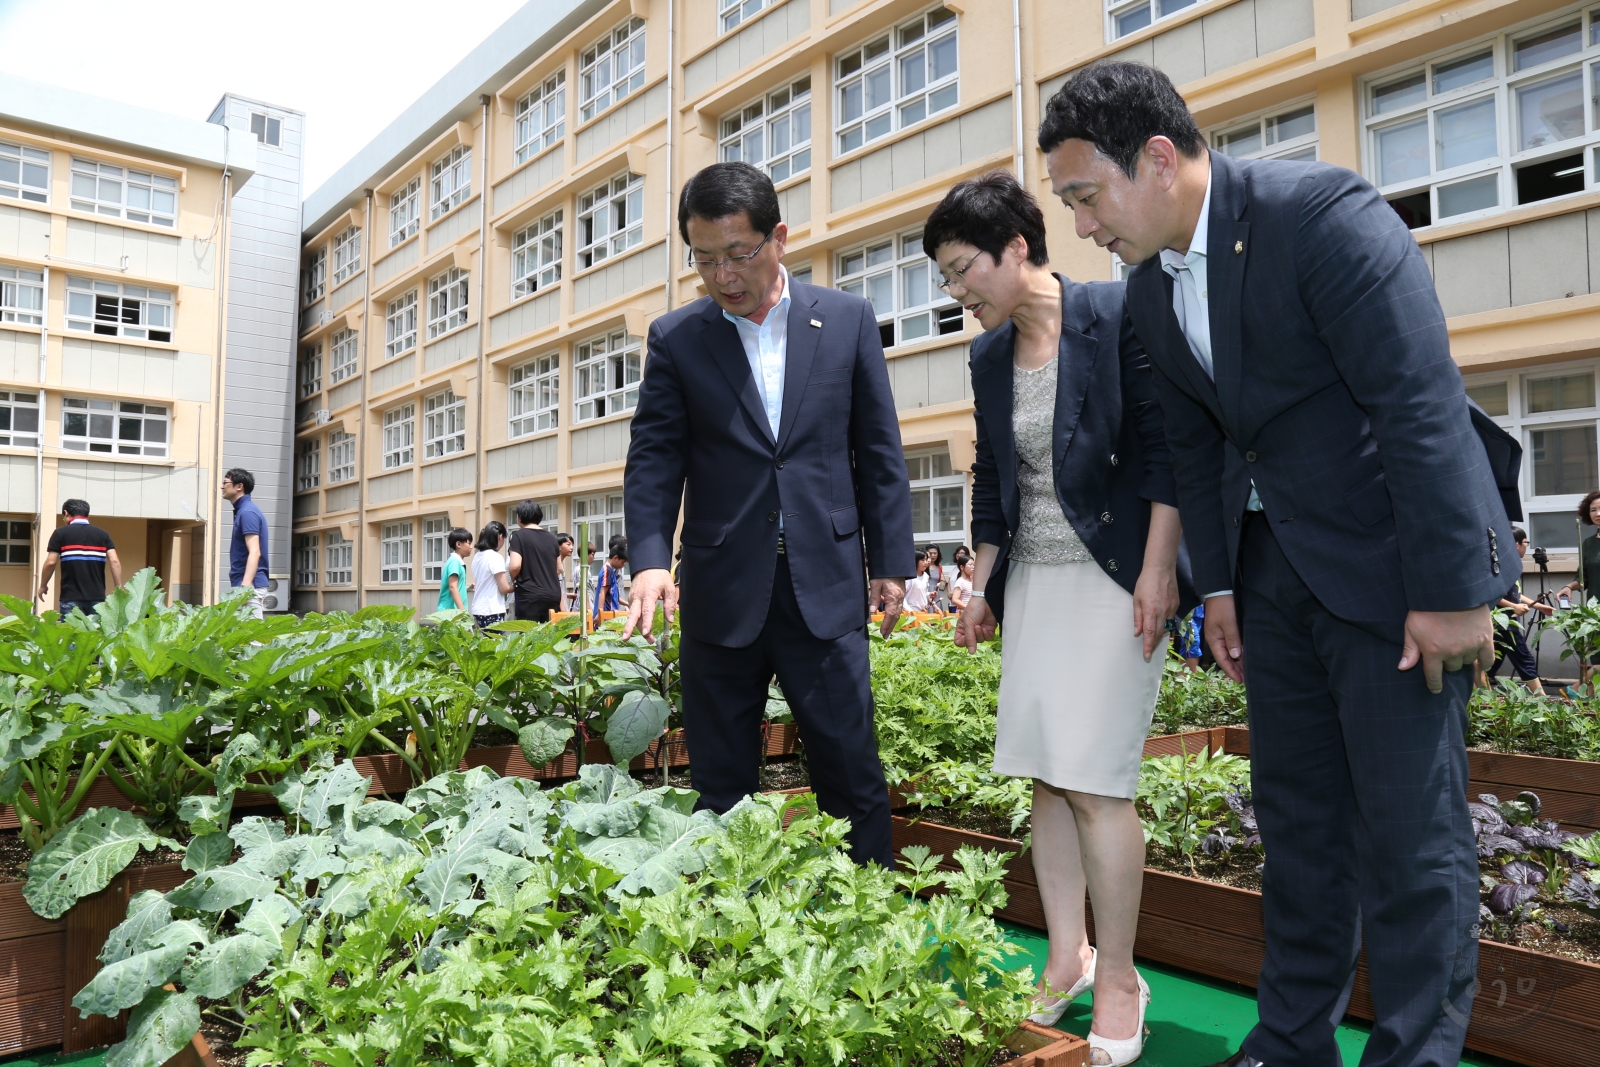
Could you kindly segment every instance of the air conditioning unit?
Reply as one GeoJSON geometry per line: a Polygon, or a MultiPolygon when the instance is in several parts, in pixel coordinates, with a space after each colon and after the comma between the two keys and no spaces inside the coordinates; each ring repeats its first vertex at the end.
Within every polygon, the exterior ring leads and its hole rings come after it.
{"type": "Polygon", "coordinates": [[[319,327],[328,325],[332,323],[334,319],[334,313],[330,310],[325,309],[318,312],[317,324],[319,327]]]}
{"type": "Polygon", "coordinates": [[[329,421],[330,415],[329,409],[324,408],[315,410],[314,416],[315,422],[318,426],[326,425],[329,421]]]}

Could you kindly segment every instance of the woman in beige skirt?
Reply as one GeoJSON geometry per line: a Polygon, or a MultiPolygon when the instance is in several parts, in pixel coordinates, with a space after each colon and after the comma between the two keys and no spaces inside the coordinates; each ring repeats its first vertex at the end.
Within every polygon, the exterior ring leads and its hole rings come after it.
{"type": "Polygon", "coordinates": [[[987,331],[972,343],[971,366],[976,428],[971,520],[977,559],[970,603],[959,619],[954,640],[970,649],[991,636],[1006,612],[994,771],[1034,780],[1032,828],[1034,861],[1050,935],[1050,948],[1034,1019],[1051,1025],[1081,992],[1095,991],[1090,1063],[1110,1067],[1131,1063],[1142,1054],[1147,987],[1132,964],[1144,860],[1144,838],[1133,803],[1142,752],[1161,678],[1169,620],[1195,599],[1178,567],[1181,534],[1175,488],[1149,364],[1126,322],[1122,283],[1079,284],[1048,270],[1043,219],[1037,204],[1009,173],[999,172],[955,185],[925,224],[924,246],[946,280],[940,287],[963,302],[987,331]],[[1085,891],[1094,903],[1097,946],[1086,940],[1085,891]]]}

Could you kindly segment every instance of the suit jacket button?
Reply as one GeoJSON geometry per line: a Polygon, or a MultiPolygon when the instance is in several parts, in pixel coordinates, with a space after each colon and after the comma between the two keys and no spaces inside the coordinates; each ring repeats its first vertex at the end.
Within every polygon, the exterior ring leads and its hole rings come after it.
{"type": "Polygon", "coordinates": [[[1107,560],[1106,566],[1106,570],[1110,572],[1116,572],[1118,569],[1118,563],[1115,559],[1107,560]]]}
{"type": "Polygon", "coordinates": [[[1256,462],[1257,458],[1257,453],[1253,451],[1247,451],[1244,458],[1245,458],[1247,462],[1256,462]]]}
{"type": "Polygon", "coordinates": [[[1236,529],[1240,526],[1240,521],[1238,516],[1233,516],[1233,525],[1236,529]]]}
{"type": "Polygon", "coordinates": [[[1112,524],[1113,518],[1110,512],[1104,512],[1100,517],[1100,523],[1107,525],[1112,524]]]}
{"type": "Polygon", "coordinates": [[[781,459],[776,462],[776,469],[781,469],[785,466],[785,461],[781,459]]]}
{"type": "Polygon", "coordinates": [[[777,519],[777,512],[769,512],[767,517],[767,521],[771,522],[775,522],[777,519]]]}
{"type": "Polygon", "coordinates": [[[1118,458],[1114,453],[1110,457],[1110,465],[1114,467],[1118,465],[1118,458]]]}

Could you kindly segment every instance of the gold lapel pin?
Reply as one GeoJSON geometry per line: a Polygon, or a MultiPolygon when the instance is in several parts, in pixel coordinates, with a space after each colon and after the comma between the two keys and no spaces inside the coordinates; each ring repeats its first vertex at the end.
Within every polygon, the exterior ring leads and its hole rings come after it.
{"type": "Polygon", "coordinates": [[[1236,254],[1242,254],[1243,250],[1243,244],[1242,240],[1235,241],[1234,250],[1236,254]]]}
{"type": "Polygon", "coordinates": [[[821,321],[814,318],[810,320],[810,325],[813,327],[821,328],[822,324],[821,321]]]}

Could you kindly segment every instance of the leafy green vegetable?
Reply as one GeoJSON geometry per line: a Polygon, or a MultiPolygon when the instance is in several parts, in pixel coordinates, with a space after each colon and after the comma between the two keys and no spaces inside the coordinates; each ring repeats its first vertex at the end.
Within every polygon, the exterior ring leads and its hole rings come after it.
{"type": "Polygon", "coordinates": [[[53,920],[65,914],[80,898],[101,891],[129,863],[141,848],[148,850],[156,847],[161,841],[140,819],[127,812],[112,808],[92,808],[49,842],[30,862],[23,894],[30,907],[42,917],[53,920]]]}

